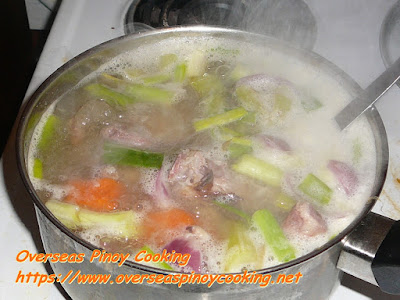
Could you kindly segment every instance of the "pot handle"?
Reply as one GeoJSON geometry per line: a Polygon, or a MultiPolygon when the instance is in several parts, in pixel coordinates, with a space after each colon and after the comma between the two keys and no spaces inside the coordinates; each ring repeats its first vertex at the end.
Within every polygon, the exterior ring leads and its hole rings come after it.
{"type": "Polygon", "coordinates": [[[340,270],[373,284],[379,286],[382,291],[391,294],[400,294],[400,221],[395,221],[389,218],[370,212],[355,229],[354,231],[342,240],[343,248],[340,254],[337,266],[340,270]]]}

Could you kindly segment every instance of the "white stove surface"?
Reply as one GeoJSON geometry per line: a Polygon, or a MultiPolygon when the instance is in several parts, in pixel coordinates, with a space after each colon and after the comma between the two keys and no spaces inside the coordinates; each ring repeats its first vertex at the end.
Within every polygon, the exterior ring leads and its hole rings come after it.
{"type": "MultiPolygon", "coordinates": [[[[373,0],[356,1],[338,0],[334,1],[306,0],[317,21],[317,40],[313,50],[337,65],[357,81],[364,88],[385,69],[379,50],[379,36],[381,25],[386,14],[396,0],[377,1],[373,0]]],[[[33,253],[43,252],[33,209],[33,205],[27,196],[19,177],[15,161],[15,127],[3,155],[0,182],[0,251],[2,257],[2,264],[0,276],[0,299],[9,299],[11,295],[15,299],[65,299],[60,287],[53,284],[43,284],[39,287],[34,283],[14,283],[19,271],[45,274],[53,271],[41,263],[20,263],[15,260],[19,252],[26,249],[33,253]]],[[[53,72],[64,63],[85,50],[110,39],[123,35],[123,18],[131,0],[64,0],[55,21],[27,92],[26,99],[53,72]]],[[[382,196],[373,210],[395,219],[400,219],[400,186],[395,179],[400,177],[400,118],[398,113],[400,109],[400,90],[396,85],[376,105],[386,126],[389,141],[390,157],[390,168],[382,196]]],[[[380,292],[378,288],[347,275],[345,275],[340,285],[331,296],[331,300],[364,299],[400,299],[380,292]]]]}

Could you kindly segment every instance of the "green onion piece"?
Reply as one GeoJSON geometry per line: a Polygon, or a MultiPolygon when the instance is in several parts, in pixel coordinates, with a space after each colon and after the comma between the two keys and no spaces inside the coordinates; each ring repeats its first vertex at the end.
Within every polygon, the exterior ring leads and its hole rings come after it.
{"type": "Polygon", "coordinates": [[[76,229],[80,227],[80,223],[78,215],[79,210],[79,206],[75,205],[54,200],[50,200],[45,203],[45,205],[56,218],[64,225],[68,228],[71,229],[76,229]]]}
{"type": "Polygon", "coordinates": [[[266,243],[272,250],[274,254],[280,262],[287,262],[295,258],[296,258],[295,251],[293,247],[288,240],[285,235],[279,224],[275,218],[272,213],[265,209],[263,209],[255,212],[252,217],[254,224],[258,227],[262,234],[264,238],[266,243]]]}
{"type": "MultiPolygon", "coordinates": [[[[155,266],[155,267],[166,270],[170,270],[172,271],[174,270],[170,265],[163,261],[159,261],[161,262],[155,262],[151,264],[155,266]]],[[[151,250],[151,248],[147,246],[143,246],[138,252],[145,250],[148,253],[154,256],[155,252],[151,250]]]]}
{"type": "Polygon", "coordinates": [[[178,58],[176,54],[165,54],[160,57],[159,66],[161,70],[166,68],[168,66],[174,63],[178,60],[178,58]]]}
{"type": "Polygon", "coordinates": [[[315,110],[323,106],[321,102],[318,100],[314,98],[310,98],[310,99],[300,101],[305,111],[308,112],[315,110]]]}
{"type": "Polygon", "coordinates": [[[245,86],[240,86],[236,88],[236,97],[240,104],[248,110],[254,112],[262,110],[262,106],[258,98],[257,92],[252,89],[252,88],[245,86]]]}
{"type": "Polygon", "coordinates": [[[39,149],[42,150],[46,149],[51,143],[53,140],[54,135],[56,131],[57,126],[61,123],[58,117],[54,115],[50,115],[46,121],[44,125],[38,146],[39,149]]]}
{"type": "Polygon", "coordinates": [[[234,109],[221,114],[216,115],[208,118],[196,121],[193,124],[196,131],[200,131],[204,130],[218,126],[225,125],[235,121],[239,120],[249,113],[243,108],[241,107],[234,109]]]}
{"type": "Polygon", "coordinates": [[[93,228],[106,229],[108,233],[111,233],[111,235],[121,237],[131,237],[135,235],[137,231],[135,224],[135,213],[132,211],[108,212],[98,212],[82,209],[78,212],[79,224],[79,228],[93,228]]]}
{"type": "Polygon", "coordinates": [[[275,206],[286,211],[289,211],[296,203],[292,198],[283,193],[280,193],[276,199],[275,204],[275,206]]]}
{"type": "Polygon", "coordinates": [[[41,160],[37,158],[34,159],[33,170],[33,176],[38,179],[43,179],[43,165],[41,160]]]}
{"type": "Polygon", "coordinates": [[[225,96],[219,93],[213,93],[201,102],[204,103],[206,107],[206,114],[210,116],[218,114],[223,112],[224,111],[225,103],[225,96]]]}
{"type": "Polygon", "coordinates": [[[125,93],[129,96],[134,98],[135,100],[143,102],[151,102],[169,104],[174,100],[174,93],[171,91],[163,89],[156,87],[137,84],[133,84],[125,87],[125,93]]]}
{"type": "Polygon", "coordinates": [[[284,172],[275,166],[248,154],[246,154],[239,158],[239,159],[236,163],[232,165],[232,169],[237,172],[255,179],[273,186],[280,186],[281,180],[284,172]]]}
{"type": "Polygon", "coordinates": [[[327,185],[314,175],[310,173],[306,177],[299,186],[299,189],[307,195],[323,204],[328,204],[330,200],[332,195],[332,191],[327,185]]]}
{"type": "Polygon", "coordinates": [[[164,155],[160,153],[154,153],[136,150],[124,147],[116,144],[106,143],[104,146],[104,150],[103,159],[105,163],[112,164],[122,165],[135,166],[160,169],[162,165],[163,161],[164,155]]]}
{"type": "Polygon", "coordinates": [[[170,80],[171,80],[171,76],[166,74],[155,74],[157,75],[146,76],[140,79],[142,80],[144,84],[149,85],[157,84],[160,83],[164,83],[170,80]]]}
{"type": "Polygon", "coordinates": [[[228,242],[228,246],[226,251],[224,267],[225,272],[233,272],[244,267],[251,267],[251,269],[255,269],[259,267],[260,263],[257,252],[256,248],[253,243],[251,239],[248,237],[248,233],[245,227],[239,224],[233,224],[228,242]]]}
{"type": "Polygon", "coordinates": [[[215,200],[213,202],[220,207],[234,214],[235,214],[240,217],[247,221],[249,224],[251,220],[251,217],[246,213],[239,209],[228,204],[219,202],[215,200]]]}
{"type": "Polygon", "coordinates": [[[124,94],[120,93],[100,84],[95,83],[89,85],[85,87],[85,90],[92,94],[93,96],[98,97],[102,99],[107,103],[112,106],[120,106],[124,107],[128,104],[135,102],[135,99],[132,98],[124,94]]]}
{"type": "Polygon", "coordinates": [[[185,79],[186,77],[187,67],[188,66],[184,63],[177,65],[174,72],[175,81],[179,82],[183,82],[185,79]]]}

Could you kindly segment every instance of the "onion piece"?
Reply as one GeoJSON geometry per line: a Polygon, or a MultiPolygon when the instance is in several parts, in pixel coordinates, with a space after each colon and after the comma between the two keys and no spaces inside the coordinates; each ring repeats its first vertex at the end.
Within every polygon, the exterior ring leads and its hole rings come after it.
{"type": "Polygon", "coordinates": [[[172,241],[164,247],[165,250],[170,253],[174,250],[177,253],[179,253],[183,255],[186,254],[190,254],[190,257],[186,266],[185,267],[178,265],[179,261],[175,262],[174,264],[182,268],[188,267],[197,273],[201,273],[201,256],[200,251],[194,249],[189,240],[181,238],[179,238],[172,241]]]}
{"type": "Polygon", "coordinates": [[[261,141],[264,145],[270,148],[279,150],[287,152],[292,150],[290,146],[287,142],[282,139],[269,135],[263,134],[259,134],[258,136],[257,134],[257,139],[261,141]]]}

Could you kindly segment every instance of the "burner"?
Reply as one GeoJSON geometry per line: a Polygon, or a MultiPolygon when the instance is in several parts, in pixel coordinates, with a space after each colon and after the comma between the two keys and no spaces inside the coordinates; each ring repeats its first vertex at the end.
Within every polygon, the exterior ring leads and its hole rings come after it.
{"type": "Polygon", "coordinates": [[[142,23],[155,28],[170,27],[182,25],[194,25],[201,24],[218,26],[239,29],[275,37],[289,42],[297,46],[309,49],[313,47],[316,37],[316,22],[311,12],[306,3],[301,0],[189,0],[135,0],[132,3],[125,17],[125,32],[128,33],[136,32],[132,23],[142,23]]]}

